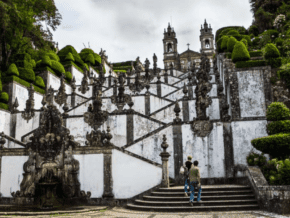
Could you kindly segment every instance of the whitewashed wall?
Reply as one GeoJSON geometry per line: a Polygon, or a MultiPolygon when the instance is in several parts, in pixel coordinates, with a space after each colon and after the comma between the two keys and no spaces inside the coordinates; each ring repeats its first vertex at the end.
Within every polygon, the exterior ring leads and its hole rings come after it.
{"type": "Polygon", "coordinates": [[[171,103],[171,102],[168,101],[158,97],[154,96],[150,96],[150,113],[152,113],[164,107],[165,107],[171,103]]]}
{"type": "Polygon", "coordinates": [[[223,177],[225,176],[224,161],[224,151],[223,130],[223,126],[221,122],[216,122],[218,123],[213,123],[213,129],[209,135],[209,136],[203,138],[196,135],[192,130],[190,125],[182,125],[182,131],[183,153],[183,164],[187,160],[187,156],[191,154],[193,161],[197,160],[199,163],[198,165],[200,169],[201,178],[210,178],[223,177]]]}
{"type": "MultiPolygon", "coordinates": [[[[247,166],[247,162],[246,158],[248,155],[252,150],[252,148],[255,153],[261,154],[262,152],[254,148],[251,144],[251,140],[257,138],[267,136],[266,127],[267,122],[266,120],[263,120],[259,121],[247,121],[233,122],[231,123],[233,139],[233,143],[234,161],[235,164],[246,164],[247,166]]],[[[269,159],[269,155],[265,155],[268,159],[269,159]]]]}
{"type": "Polygon", "coordinates": [[[173,137],[172,126],[170,126],[146,138],[141,141],[134,144],[126,149],[127,150],[138,155],[148,159],[157,163],[162,164],[161,158],[159,155],[163,150],[161,146],[163,135],[164,134],[165,134],[167,138],[167,142],[169,146],[166,151],[171,155],[169,158],[169,173],[170,177],[174,178],[174,164],[173,143],[173,137]]]}
{"type": "Polygon", "coordinates": [[[78,70],[73,66],[72,67],[72,78],[75,77],[76,83],[76,85],[81,85],[81,82],[83,77],[83,73],[78,70]]]}
{"type": "Polygon", "coordinates": [[[1,191],[2,197],[12,197],[10,193],[20,190],[20,184],[23,178],[23,172],[24,174],[23,168],[23,164],[28,160],[28,156],[4,156],[2,157],[1,170],[1,191]]]}
{"type": "Polygon", "coordinates": [[[101,198],[104,190],[104,169],[103,154],[89,154],[87,155],[74,155],[74,158],[79,161],[80,164],[79,175],[78,177],[81,185],[80,188],[85,191],[85,192],[90,191],[92,195],[90,196],[93,198],[101,198]]]}
{"type": "Polygon", "coordinates": [[[219,99],[215,98],[216,99],[212,99],[212,104],[206,109],[207,113],[208,117],[209,115],[210,120],[216,119],[220,119],[219,101],[219,99]]]}
{"type": "Polygon", "coordinates": [[[126,198],[130,198],[145,191],[150,189],[155,186],[159,185],[161,183],[162,175],[162,171],[161,167],[154,166],[146,162],[135,158],[114,149],[112,152],[112,166],[113,188],[113,193],[115,198],[118,199],[126,198]]]}
{"type": "Polygon", "coordinates": [[[167,99],[169,99],[173,101],[176,101],[176,98],[178,100],[184,97],[183,89],[179,89],[181,90],[176,91],[173,93],[165,97],[167,99]]]}
{"type": "Polygon", "coordinates": [[[161,95],[164,96],[172,92],[177,90],[178,89],[171,86],[169,86],[165,84],[161,84],[161,95]]]}
{"type": "MultiPolygon", "coordinates": [[[[85,103],[68,112],[69,115],[82,115],[86,112],[87,112],[89,105],[90,104],[92,104],[92,100],[88,101],[85,103]]],[[[107,104],[102,105],[104,106],[107,104]]]]}
{"type": "MultiPolygon", "coordinates": [[[[0,133],[3,132],[5,133],[3,134],[10,135],[10,123],[11,115],[10,113],[3,110],[0,110],[0,133]]],[[[4,145],[4,147],[9,147],[9,143],[7,139],[6,142],[4,145]]]]}
{"type": "MultiPolygon", "coordinates": [[[[151,117],[158,120],[162,122],[169,123],[174,121],[172,120],[176,118],[176,116],[174,110],[175,104],[174,104],[169,107],[165,108],[164,110],[160,111],[155,114],[154,113],[151,117]]],[[[179,113],[179,117],[181,118],[182,121],[183,117],[182,118],[183,111],[183,107],[181,102],[179,102],[179,106],[181,110],[180,115],[179,113]]]]}
{"type": "Polygon", "coordinates": [[[265,116],[266,112],[265,97],[264,88],[263,71],[261,70],[253,70],[249,71],[243,71],[237,72],[239,85],[239,95],[240,103],[241,117],[261,117],[265,116]]]}
{"type": "Polygon", "coordinates": [[[148,119],[140,116],[138,115],[134,115],[134,140],[135,140],[151,132],[160,127],[162,126],[158,123],[148,119]]]}

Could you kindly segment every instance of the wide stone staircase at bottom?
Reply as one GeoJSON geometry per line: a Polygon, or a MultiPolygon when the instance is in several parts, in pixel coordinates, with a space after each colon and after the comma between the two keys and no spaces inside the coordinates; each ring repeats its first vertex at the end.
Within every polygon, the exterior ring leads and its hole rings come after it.
{"type": "Polygon", "coordinates": [[[195,191],[194,200],[193,206],[190,206],[189,201],[190,192],[187,198],[184,194],[184,186],[176,186],[168,188],[160,188],[156,191],[152,192],[150,196],[143,196],[143,200],[136,199],[133,204],[127,204],[128,209],[144,211],[172,212],[184,211],[232,211],[241,210],[245,211],[250,210],[260,210],[258,203],[252,190],[250,186],[240,185],[202,185],[201,202],[196,202],[197,198],[197,191],[195,191]]]}

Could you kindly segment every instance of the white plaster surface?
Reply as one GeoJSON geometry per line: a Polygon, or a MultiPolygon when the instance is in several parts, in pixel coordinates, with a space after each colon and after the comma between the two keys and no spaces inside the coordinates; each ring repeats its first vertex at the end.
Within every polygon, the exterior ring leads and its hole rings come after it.
{"type": "Polygon", "coordinates": [[[146,162],[133,157],[114,149],[112,152],[112,166],[113,188],[113,193],[115,198],[118,199],[126,198],[130,198],[143,192],[161,183],[162,175],[162,171],[161,167],[154,166],[146,162]]]}
{"type": "Polygon", "coordinates": [[[134,115],[134,140],[135,140],[153,131],[161,126],[159,123],[153,121],[146,118],[142,117],[138,115],[134,115]]]}
{"type": "Polygon", "coordinates": [[[26,101],[28,98],[28,91],[26,87],[25,88],[19,85],[15,84],[14,87],[15,95],[14,95],[16,99],[16,96],[19,104],[19,105],[17,109],[20,111],[23,111],[25,109],[26,105],[26,101]]]}
{"type": "Polygon", "coordinates": [[[182,88],[184,85],[184,83],[187,85],[189,81],[187,78],[173,85],[180,88],[182,88]]]}
{"type": "Polygon", "coordinates": [[[117,109],[117,106],[116,105],[111,103],[111,99],[107,98],[103,98],[102,101],[102,108],[100,109],[105,110],[106,110],[111,113],[112,112],[117,109]]]}
{"type": "MultiPolygon", "coordinates": [[[[174,110],[175,104],[173,103],[172,105],[168,107],[163,110],[156,113],[151,116],[153,118],[158,120],[162,122],[169,123],[173,121],[176,117],[174,110]]],[[[182,120],[183,109],[182,106],[182,102],[179,102],[179,106],[181,110],[181,113],[180,111],[179,116],[181,119],[182,120]]]]}
{"type": "Polygon", "coordinates": [[[1,170],[1,191],[2,197],[8,197],[12,198],[11,193],[20,190],[20,184],[23,178],[23,172],[24,174],[23,168],[23,164],[28,160],[28,156],[4,156],[2,157],[1,170]]]}
{"type": "MultiPolygon", "coordinates": [[[[79,106],[68,112],[69,115],[82,115],[86,112],[87,112],[89,105],[90,104],[92,104],[92,100],[91,100],[89,101],[88,101],[85,103],[79,106]]],[[[83,100],[83,99],[77,96],[76,96],[77,98],[75,99],[79,99],[83,100]]],[[[86,100],[85,98],[84,100],[86,100]]],[[[78,104],[78,101],[77,102],[78,104]]]]}
{"type": "MultiPolygon", "coordinates": [[[[133,109],[138,112],[142,114],[145,114],[145,96],[132,96],[132,100],[134,104],[132,108],[133,109]]],[[[130,106],[126,105],[128,108],[129,110],[129,107],[130,106]]]]}
{"type": "Polygon", "coordinates": [[[267,136],[266,128],[267,122],[266,120],[261,120],[257,121],[245,121],[233,122],[231,123],[233,139],[233,143],[234,161],[235,164],[243,164],[247,165],[247,161],[246,158],[251,151],[252,150],[252,148],[255,153],[261,154],[262,152],[254,148],[251,144],[251,140],[257,138],[267,136]]]}
{"type": "Polygon", "coordinates": [[[210,92],[209,91],[209,96],[213,97],[217,97],[217,85],[216,84],[212,84],[212,88],[210,92]]]}
{"type": "Polygon", "coordinates": [[[171,94],[165,97],[167,99],[169,99],[173,101],[176,101],[176,98],[178,100],[182,98],[183,98],[184,95],[183,90],[184,89],[179,89],[181,90],[178,90],[171,94]]]}
{"type": "Polygon", "coordinates": [[[89,154],[85,155],[74,155],[74,158],[79,161],[80,165],[79,174],[79,179],[81,186],[80,185],[81,190],[84,190],[85,192],[90,191],[92,195],[90,196],[93,198],[101,198],[104,190],[104,167],[103,154],[89,154]]]}
{"type": "Polygon", "coordinates": [[[201,178],[210,178],[223,177],[225,176],[224,163],[224,153],[223,132],[223,128],[222,123],[218,122],[213,124],[213,129],[210,134],[206,137],[199,137],[191,130],[191,125],[187,124],[188,125],[182,125],[183,153],[183,164],[187,160],[187,156],[191,154],[193,161],[197,160],[199,163],[198,165],[200,169],[201,178]]]}
{"type": "Polygon", "coordinates": [[[266,112],[265,99],[264,88],[263,71],[259,70],[254,70],[250,71],[245,71],[237,72],[239,85],[239,93],[240,103],[241,117],[261,117],[265,116],[266,112]]]}
{"type": "MultiPolygon", "coordinates": [[[[3,110],[0,110],[0,132],[4,132],[4,134],[9,135],[10,135],[10,120],[12,115],[10,113],[3,110]]],[[[8,140],[6,140],[6,144],[5,142],[4,147],[8,147],[9,146],[8,144],[8,140]]]]}
{"type": "Polygon", "coordinates": [[[189,121],[192,121],[194,117],[195,119],[196,117],[196,111],[195,104],[196,100],[190,100],[188,101],[189,109],[189,121]]]}
{"type": "Polygon", "coordinates": [[[116,146],[121,147],[127,144],[127,128],[126,115],[112,115],[114,116],[109,116],[107,121],[99,128],[102,130],[107,130],[107,129],[108,124],[111,130],[111,133],[113,137],[111,140],[112,143],[116,146]]]}
{"type": "Polygon", "coordinates": [[[105,97],[111,97],[113,94],[113,88],[111,88],[109,89],[105,91],[104,91],[102,96],[105,97]]]}
{"type": "Polygon", "coordinates": [[[72,78],[75,77],[76,83],[76,85],[81,85],[81,82],[83,77],[83,73],[78,70],[73,66],[72,67],[72,78]]]}
{"type": "Polygon", "coordinates": [[[175,88],[166,84],[161,84],[161,96],[164,96],[176,90],[178,89],[176,88],[175,88]]]}
{"type": "Polygon", "coordinates": [[[82,117],[78,117],[76,118],[71,118],[67,119],[67,127],[70,131],[70,135],[73,135],[76,142],[80,143],[80,146],[85,146],[86,136],[87,132],[90,133],[92,129],[88,124],[84,122],[84,118],[82,117]]]}
{"type": "Polygon", "coordinates": [[[171,102],[155,96],[152,96],[151,94],[150,99],[150,113],[152,113],[170,104],[171,102]]]}
{"type": "Polygon", "coordinates": [[[212,99],[212,103],[207,109],[207,116],[209,116],[210,120],[216,119],[220,119],[219,101],[219,99],[212,99]]]}
{"type": "Polygon", "coordinates": [[[127,150],[133,153],[148,159],[157,163],[162,164],[161,158],[159,155],[163,150],[161,146],[163,135],[165,134],[167,138],[167,142],[169,146],[166,151],[171,155],[169,158],[169,173],[170,177],[174,178],[174,164],[173,143],[173,137],[172,126],[170,126],[146,138],[141,141],[134,144],[126,149],[127,150]]]}

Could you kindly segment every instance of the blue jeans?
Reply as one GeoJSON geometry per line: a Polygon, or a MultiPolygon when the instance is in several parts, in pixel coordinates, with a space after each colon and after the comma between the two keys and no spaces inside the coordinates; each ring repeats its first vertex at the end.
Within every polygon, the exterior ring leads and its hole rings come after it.
{"type": "Polygon", "coordinates": [[[184,192],[187,193],[187,189],[189,185],[188,184],[188,179],[185,179],[185,181],[184,192]]]}
{"type": "MultiPolygon", "coordinates": [[[[195,186],[197,189],[197,186],[198,182],[190,182],[190,186],[189,184],[191,193],[190,196],[190,202],[194,202],[194,194],[195,186]]],[[[198,191],[197,202],[201,200],[200,197],[201,199],[201,190],[202,192],[201,186],[198,191]]]]}

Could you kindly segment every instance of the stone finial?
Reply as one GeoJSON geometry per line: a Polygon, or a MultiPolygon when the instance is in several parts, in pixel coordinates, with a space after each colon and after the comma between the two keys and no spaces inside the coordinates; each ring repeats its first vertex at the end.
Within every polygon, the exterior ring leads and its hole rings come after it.
{"type": "Polygon", "coordinates": [[[186,84],[185,86],[185,82],[183,88],[184,98],[185,100],[188,99],[187,92],[188,94],[188,90],[186,84]]]}
{"type": "Polygon", "coordinates": [[[19,105],[17,97],[16,97],[14,102],[12,106],[12,111],[10,112],[14,113],[18,112],[18,109],[17,109],[19,105]]]}
{"type": "Polygon", "coordinates": [[[4,143],[5,145],[6,141],[4,137],[5,135],[3,131],[1,134],[0,132],[0,138],[1,136],[0,141],[0,146],[2,150],[4,147],[4,143]]]}
{"type": "Polygon", "coordinates": [[[46,101],[46,96],[44,95],[41,102],[42,106],[41,110],[44,110],[44,108],[47,102],[46,101]]]}
{"type": "Polygon", "coordinates": [[[109,143],[112,138],[113,137],[111,133],[109,132],[111,131],[109,126],[107,126],[107,130],[106,137],[109,143]]]}
{"type": "Polygon", "coordinates": [[[26,102],[26,107],[24,111],[23,111],[21,115],[23,119],[27,120],[27,122],[35,116],[34,109],[34,88],[31,82],[30,87],[29,89],[28,87],[28,93],[29,97],[27,101],[26,102]]]}
{"type": "Polygon", "coordinates": [[[176,118],[172,121],[176,124],[177,124],[181,123],[181,119],[179,118],[179,114],[181,111],[178,101],[176,99],[174,111],[176,115],[176,118]]]}
{"type": "Polygon", "coordinates": [[[163,147],[163,152],[166,152],[166,150],[168,147],[168,145],[166,141],[167,141],[166,135],[164,133],[163,137],[163,141],[161,145],[162,149],[163,147]]]}
{"type": "Polygon", "coordinates": [[[75,75],[71,81],[72,94],[73,93],[75,93],[76,87],[76,86],[75,82],[76,84],[75,75]]]}
{"type": "Polygon", "coordinates": [[[161,78],[160,74],[159,70],[157,74],[157,80],[158,78],[157,83],[161,83],[160,78],[161,78]]]}

